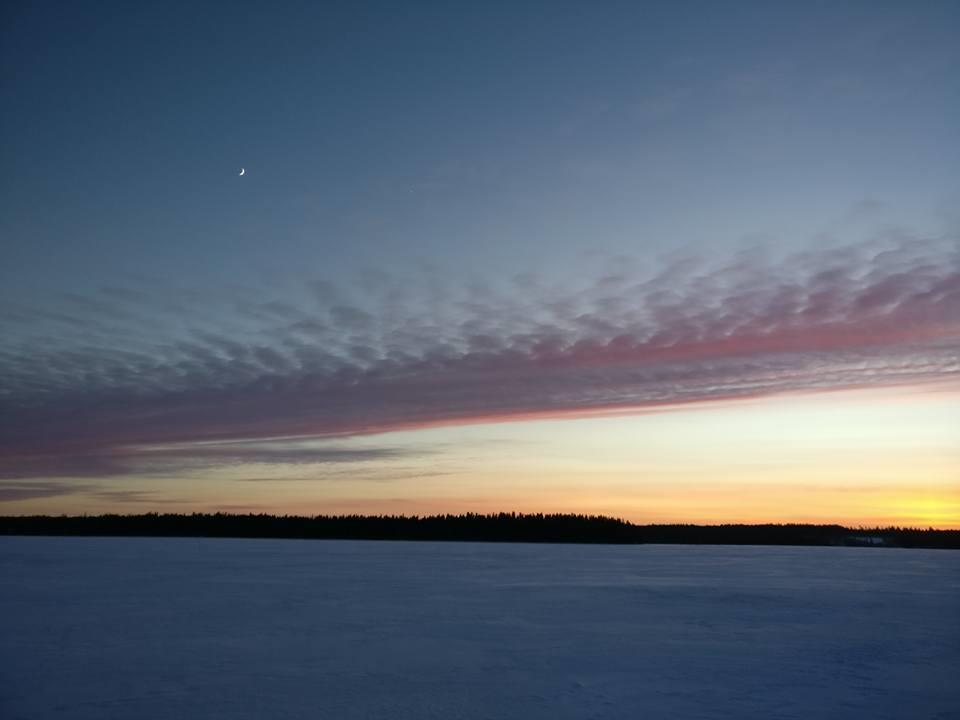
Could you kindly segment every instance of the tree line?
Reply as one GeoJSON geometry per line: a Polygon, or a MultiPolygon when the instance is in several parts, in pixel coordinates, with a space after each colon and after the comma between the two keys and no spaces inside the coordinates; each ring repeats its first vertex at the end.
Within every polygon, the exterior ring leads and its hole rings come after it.
{"type": "Polygon", "coordinates": [[[608,516],[578,514],[504,513],[486,514],[467,513],[425,516],[389,515],[325,515],[309,516],[223,513],[51,516],[0,516],[0,535],[207,537],[442,541],[632,544],[654,543],[661,544],[800,545],[811,546],[871,546],[960,549],[960,530],[946,530],[897,527],[851,528],[838,525],[797,524],[724,524],[716,525],[670,524],[639,525],[608,516]]]}

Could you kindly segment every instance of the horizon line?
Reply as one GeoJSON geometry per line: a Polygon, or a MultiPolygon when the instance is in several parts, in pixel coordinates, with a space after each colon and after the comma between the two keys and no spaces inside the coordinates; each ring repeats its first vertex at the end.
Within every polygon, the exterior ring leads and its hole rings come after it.
{"type": "Polygon", "coordinates": [[[730,522],[701,523],[688,521],[639,523],[615,515],[571,512],[522,512],[512,511],[417,514],[367,514],[357,513],[315,514],[305,515],[262,512],[238,512],[224,511],[202,512],[170,512],[148,511],[140,513],[101,513],[57,514],[0,514],[0,521],[17,519],[70,520],[121,518],[125,519],[154,518],[259,518],[285,520],[400,520],[413,521],[481,519],[541,519],[570,519],[612,522],[636,528],[746,528],[785,527],[834,528],[852,531],[880,531],[949,532],[960,533],[960,527],[950,527],[903,525],[850,525],[838,522],[798,522],[794,521],[730,522]]]}

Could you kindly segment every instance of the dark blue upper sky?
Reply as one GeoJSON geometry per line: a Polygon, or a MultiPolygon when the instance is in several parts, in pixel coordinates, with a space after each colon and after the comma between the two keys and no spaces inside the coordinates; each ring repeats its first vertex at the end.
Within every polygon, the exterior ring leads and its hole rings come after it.
{"type": "Polygon", "coordinates": [[[266,266],[337,274],[346,263],[386,264],[427,259],[444,267],[539,269],[570,262],[585,248],[630,255],[688,245],[727,248],[746,238],[797,247],[860,212],[922,232],[942,232],[958,194],[960,85],[957,81],[959,16],[956,3],[279,3],[101,3],[6,4],[2,40],[3,95],[0,224],[4,293],[95,285],[142,273],[200,284],[244,277],[266,266]]]}

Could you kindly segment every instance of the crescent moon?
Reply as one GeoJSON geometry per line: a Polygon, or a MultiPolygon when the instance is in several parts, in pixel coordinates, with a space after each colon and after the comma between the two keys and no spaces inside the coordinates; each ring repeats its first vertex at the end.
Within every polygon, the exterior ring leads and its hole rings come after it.
{"type": "Polygon", "coordinates": [[[243,176],[245,173],[245,169],[243,168],[241,168],[239,175],[239,176],[243,176]]]}

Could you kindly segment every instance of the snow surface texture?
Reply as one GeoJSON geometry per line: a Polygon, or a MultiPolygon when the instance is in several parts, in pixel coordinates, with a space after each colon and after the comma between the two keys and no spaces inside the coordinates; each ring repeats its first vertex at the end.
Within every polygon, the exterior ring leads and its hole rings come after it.
{"type": "Polygon", "coordinates": [[[602,546],[255,540],[2,537],[0,541],[0,718],[164,719],[181,718],[423,718],[625,719],[690,718],[960,718],[960,552],[855,548],[789,548],[674,546],[602,546]]]}

